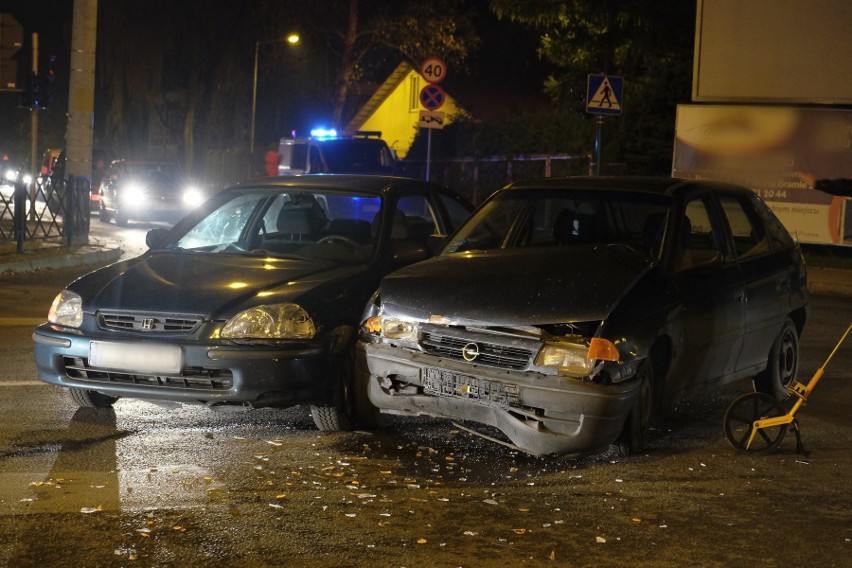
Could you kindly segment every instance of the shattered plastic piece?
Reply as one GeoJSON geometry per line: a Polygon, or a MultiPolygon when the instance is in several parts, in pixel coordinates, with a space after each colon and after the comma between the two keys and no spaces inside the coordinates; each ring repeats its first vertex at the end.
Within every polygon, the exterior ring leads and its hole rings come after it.
{"type": "Polygon", "coordinates": [[[269,507],[279,509],[283,509],[284,507],[284,506],[277,503],[269,503],[269,507]]]}
{"type": "Polygon", "coordinates": [[[526,529],[524,528],[514,528],[512,529],[515,534],[521,535],[526,533],[526,529]]]}
{"type": "Polygon", "coordinates": [[[416,544],[424,544],[428,542],[427,539],[423,538],[419,538],[416,542],[418,543],[416,544]]]}
{"type": "Polygon", "coordinates": [[[467,530],[469,531],[465,531],[463,534],[467,536],[477,536],[478,534],[477,532],[471,531],[467,530]]]}
{"type": "Polygon", "coordinates": [[[490,505],[497,505],[498,503],[496,500],[492,499],[487,499],[483,501],[483,502],[490,505]]]}
{"type": "Polygon", "coordinates": [[[596,542],[599,543],[606,543],[606,539],[604,537],[598,536],[596,538],[596,542]]]}
{"type": "Polygon", "coordinates": [[[282,442],[275,440],[267,440],[266,442],[271,445],[275,446],[279,446],[283,445],[283,442],[282,442]]]}
{"type": "Polygon", "coordinates": [[[98,512],[102,511],[102,506],[98,505],[97,507],[83,507],[80,512],[85,514],[89,514],[98,512]]]}
{"type": "Polygon", "coordinates": [[[356,517],[357,515],[357,513],[346,513],[345,516],[352,518],[356,517]]]}

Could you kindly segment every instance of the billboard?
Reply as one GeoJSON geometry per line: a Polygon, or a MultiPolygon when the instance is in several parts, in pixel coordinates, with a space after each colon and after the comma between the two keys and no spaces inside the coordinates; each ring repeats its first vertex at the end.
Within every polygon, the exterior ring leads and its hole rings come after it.
{"type": "Polygon", "coordinates": [[[749,187],[762,197],[797,240],[804,243],[821,244],[852,245],[852,114],[852,110],[807,108],[719,105],[678,105],[673,163],[673,176],[691,179],[715,179],[749,187]]]}
{"type": "Polygon", "coordinates": [[[698,0],[697,9],[692,101],[748,104],[759,102],[794,104],[852,104],[852,76],[849,72],[849,61],[852,56],[852,7],[848,0],[698,0]]]}

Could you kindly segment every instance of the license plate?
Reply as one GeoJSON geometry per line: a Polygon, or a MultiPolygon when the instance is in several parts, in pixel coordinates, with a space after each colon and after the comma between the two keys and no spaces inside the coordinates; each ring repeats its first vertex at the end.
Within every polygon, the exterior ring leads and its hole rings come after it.
{"type": "Polygon", "coordinates": [[[104,368],[145,373],[163,373],[174,374],[179,373],[182,367],[182,353],[180,347],[171,345],[114,343],[94,341],[90,343],[89,364],[94,367],[104,368]]]}
{"type": "Polygon", "coordinates": [[[517,385],[496,382],[434,368],[425,368],[423,372],[422,381],[424,392],[428,394],[462,398],[477,401],[481,403],[502,406],[519,403],[519,389],[517,385]]]}

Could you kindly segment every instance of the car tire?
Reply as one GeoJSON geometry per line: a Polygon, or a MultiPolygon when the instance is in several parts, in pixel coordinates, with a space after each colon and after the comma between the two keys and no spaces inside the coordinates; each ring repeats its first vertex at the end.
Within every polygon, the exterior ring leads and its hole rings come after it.
{"type": "Polygon", "coordinates": [[[109,223],[111,218],[110,214],[105,208],[102,199],[99,204],[99,220],[104,223],[109,223]]]}
{"type": "Polygon", "coordinates": [[[116,198],[115,204],[114,215],[116,224],[125,228],[128,224],[128,218],[126,214],[122,212],[122,210],[119,206],[118,200],[116,198]]]}
{"type": "Polygon", "coordinates": [[[111,408],[118,398],[100,393],[95,391],[71,388],[69,391],[70,398],[80,407],[93,408],[111,408]]]}
{"type": "Polygon", "coordinates": [[[348,431],[353,429],[353,398],[352,394],[354,357],[354,346],[346,349],[332,362],[334,377],[334,392],[330,404],[318,405],[311,405],[311,416],[317,428],[321,431],[348,431]]]}
{"type": "Polygon", "coordinates": [[[650,435],[651,426],[654,416],[654,411],[658,398],[655,392],[655,383],[652,363],[650,359],[646,359],[641,365],[637,373],[637,377],[640,382],[639,391],[633,406],[628,414],[622,431],[615,445],[620,454],[627,456],[641,452],[647,446],[650,435]]]}
{"type": "Polygon", "coordinates": [[[799,340],[797,328],[791,319],[787,317],[769,353],[767,368],[754,377],[754,389],[758,392],[762,392],[774,397],[778,401],[785,399],[789,394],[788,388],[796,379],[799,361],[799,340]]]}

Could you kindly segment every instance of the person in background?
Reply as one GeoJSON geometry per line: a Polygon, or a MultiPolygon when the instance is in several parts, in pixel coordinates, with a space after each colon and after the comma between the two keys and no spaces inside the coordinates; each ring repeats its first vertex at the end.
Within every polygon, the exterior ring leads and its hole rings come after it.
{"type": "Polygon", "coordinates": [[[269,144],[269,146],[264,156],[264,170],[266,176],[278,176],[278,169],[280,158],[277,148],[277,144],[269,144]]]}

